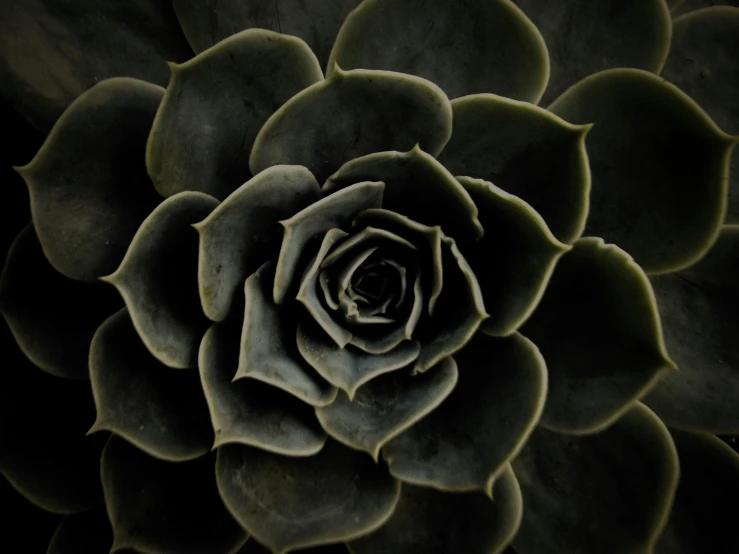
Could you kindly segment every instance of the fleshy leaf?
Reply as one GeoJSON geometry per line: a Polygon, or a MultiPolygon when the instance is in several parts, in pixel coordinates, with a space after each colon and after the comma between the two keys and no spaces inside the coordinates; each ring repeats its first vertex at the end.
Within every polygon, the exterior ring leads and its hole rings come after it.
{"type": "Polygon", "coordinates": [[[702,554],[708,552],[730,552],[736,548],[736,522],[739,518],[739,455],[718,438],[705,434],[696,434],[670,430],[680,459],[680,480],[668,522],[655,547],[655,554],[702,554]]]}
{"type": "Polygon", "coordinates": [[[338,390],[323,380],[303,359],[297,349],[295,341],[295,324],[289,322],[294,314],[286,314],[288,307],[282,310],[271,299],[272,284],[274,277],[274,264],[267,263],[245,281],[245,313],[238,367],[233,381],[243,378],[252,378],[279,388],[314,406],[321,406],[331,403],[336,397],[338,390]]]}
{"type": "Polygon", "coordinates": [[[417,75],[438,84],[450,98],[476,93],[488,92],[536,103],[543,93],[549,78],[549,58],[543,38],[531,21],[509,0],[421,0],[413,2],[390,0],[366,0],[348,16],[339,33],[329,61],[329,75],[336,63],[344,69],[362,68],[394,71],[417,75]]]}
{"type": "MultiPolygon", "coordinates": [[[[315,547],[303,548],[290,551],[298,554],[349,554],[346,545],[340,543],[336,544],[324,545],[315,547]]],[[[247,542],[236,554],[272,554],[271,550],[259,544],[260,543],[251,537],[247,542]]]]}
{"type": "Polygon", "coordinates": [[[681,370],[666,375],[645,397],[644,402],[669,425],[688,430],[716,433],[739,433],[739,352],[736,345],[739,326],[739,225],[725,226],[718,240],[706,256],[693,266],[681,272],[651,279],[664,328],[665,342],[668,351],[681,370]]]}
{"type": "Polygon", "coordinates": [[[216,44],[239,30],[251,28],[260,28],[298,37],[305,41],[317,57],[324,68],[340,27],[348,13],[358,5],[361,0],[324,0],[308,2],[304,0],[280,0],[279,4],[271,0],[219,0],[217,6],[195,0],[173,0],[173,5],[180,23],[189,42],[195,51],[199,52],[216,44]]]}
{"type": "Polygon", "coordinates": [[[197,353],[201,337],[208,327],[208,322],[202,312],[198,296],[197,275],[198,235],[191,225],[204,219],[219,204],[215,198],[199,192],[183,192],[164,201],[149,215],[137,232],[116,272],[101,279],[115,286],[123,298],[135,327],[149,351],[162,363],[173,368],[197,367],[197,353]]]}
{"type": "Polygon", "coordinates": [[[404,341],[387,353],[379,354],[370,354],[349,344],[342,348],[334,342],[312,318],[304,318],[299,324],[297,332],[297,344],[301,355],[323,378],[346,393],[352,399],[358,388],[379,375],[403,368],[414,361],[420,351],[420,344],[414,341],[404,341]]]}
{"type": "Polygon", "coordinates": [[[112,533],[107,514],[103,507],[85,512],[64,517],[53,535],[46,554],[108,554],[111,548],[112,540],[112,533]]]}
{"type": "MultiPolygon", "coordinates": [[[[192,54],[169,3],[158,0],[136,0],[123,3],[101,3],[96,0],[25,0],[21,2],[3,2],[0,8],[0,93],[36,127],[46,132],[70,104],[88,88],[109,77],[127,76],[162,85],[166,84],[168,76],[166,60],[184,61],[192,54]]],[[[126,134],[118,129],[119,138],[126,134]]]]}
{"type": "Polygon", "coordinates": [[[573,123],[595,123],[594,128],[589,132],[587,142],[592,178],[589,215],[585,234],[601,237],[622,247],[649,273],[666,273],[687,267],[704,255],[718,234],[725,212],[730,154],[736,142],[719,129],[687,95],[657,76],[636,69],[614,69],[590,76],[570,88],[549,107],[552,112],[573,123]]]}
{"type": "Polygon", "coordinates": [[[538,427],[513,465],[522,492],[525,509],[520,529],[513,543],[517,554],[632,554],[636,552],[650,552],[667,520],[677,486],[679,469],[677,453],[668,431],[658,418],[639,403],[603,432],[581,436],[566,435],[538,427]]]}
{"type": "Polygon", "coordinates": [[[121,302],[113,290],[101,284],[88,284],[67,278],[55,270],[45,257],[32,225],[28,225],[16,238],[10,248],[0,282],[0,309],[19,346],[34,364],[54,376],[81,379],[88,379],[87,364],[90,340],[101,322],[120,307],[121,302]]]}
{"type": "Polygon", "coordinates": [[[396,371],[391,374],[379,376],[358,389],[352,398],[342,393],[331,405],[316,409],[316,414],[322,426],[332,437],[352,448],[368,452],[376,461],[383,445],[432,411],[447,398],[457,383],[458,374],[456,364],[452,358],[446,358],[421,375],[413,375],[408,371],[396,371]]]}
{"type": "Polygon", "coordinates": [[[533,311],[544,293],[557,260],[569,249],[554,237],[541,216],[524,201],[483,180],[464,177],[457,178],[470,194],[478,207],[485,234],[482,239],[474,243],[464,245],[464,256],[469,262],[480,286],[485,304],[491,316],[483,323],[485,329],[490,335],[503,336],[511,334],[524,322],[533,311]]]}
{"type": "Polygon", "coordinates": [[[449,138],[452,126],[452,114],[449,100],[437,86],[430,82],[414,76],[384,71],[359,70],[344,72],[337,68],[328,79],[297,94],[272,115],[263,126],[255,140],[250,159],[250,169],[255,174],[271,165],[292,164],[307,166],[321,183],[347,161],[375,152],[395,150],[405,151],[417,144],[425,151],[437,155],[449,138]]]}
{"type": "Polygon", "coordinates": [[[567,244],[577,239],[584,229],[588,211],[590,187],[590,170],[584,141],[591,125],[572,125],[542,108],[490,94],[478,94],[457,99],[452,102],[454,120],[452,137],[439,156],[439,160],[452,174],[484,179],[527,202],[544,218],[555,237],[567,244]]]}
{"type": "Polygon", "coordinates": [[[293,456],[304,456],[316,454],[323,446],[326,436],[319,424],[311,407],[289,394],[277,388],[252,379],[231,382],[238,363],[239,349],[239,331],[229,322],[214,324],[206,333],[201,344],[199,360],[201,382],[209,407],[215,435],[215,448],[231,442],[253,446],[279,454],[293,456]]]}
{"type": "Polygon", "coordinates": [[[570,0],[564,5],[546,0],[513,0],[531,19],[543,36],[551,61],[551,73],[548,86],[541,103],[548,104],[577,81],[597,72],[617,67],[630,67],[656,72],[662,68],[670,47],[671,27],[670,13],[664,0],[570,0]]]}
{"type": "Polygon", "coordinates": [[[494,483],[492,500],[479,492],[449,493],[403,483],[399,501],[393,515],[383,527],[368,536],[351,542],[349,546],[353,554],[404,554],[413,553],[440,554],[458,553],[471,554],[498,554],[513,539],[520,523],[523,509],[521,491],[509,464],[494,483]]]}
{"type": "Polygon", "coordinates": [[[210,428],[207,407],[197,375],[193,372],[183,372],[166,366],[152,356],[140,339],[125,307],[105,321],[97,331],[90,346],[90,378],[98,416],[90,432],[106,430],[123,437],[151,456],[170,461],[181,461],[196,458],[209,451],[213,436],[210,428]]]}
{"type": "Polygon", "coordinates": [[[276,304],[282,304],[290,288],[295,286],[296,276],[299,261],[304,255],[304,249],[313,239],[332,228],[346,226],[357,212],[370,208],[379,208],[383,199],[384,184],[380,182],[356,182],[352,186],[329,196],[309,206],[281,223],[285,228],[277,264],[273,295],[276,304]]]}
{"type": "Polygon", "coordinates": [[[391,474],[405,482],[448,491],[466,491],[483,490],[490,496],[494,481],[504,472],[508,462],[518,453],[537,423],[544,403],[547,385],[546,366],[535,345],[519,333],[506,338],[494,338],[478,332],[454,357],[459,369],[460,379],[453,392],[441,405],[412,427],[384,446],[382,455],[388,462],[391,474]]]}
{"type": "Polygon", "coordinates": [[[604,428],[617,419],[670,369],[675,369],[675,365],[666,354],[655,299],[647,277],[629,255],[614,245],[608,245],[598,238],[584,238],[575,243],[572,250],[561,258],[539,305],[521,330],[540,348],[547,363],[550,385],[541,424],[564,433],[591,432],[604,428]]]}
{"type": "Polygon", "coordinates": [[[382,466],[376,464],[366,454],[350,450],[330,440],[317,455],[306,458],[286,457],[239,445],[227,445],[219,448],[216,474],[220,494],[229,511],[252,536],[278,554],[301,547],[320,545],[352,539],[375,530],[389,518],[398,500],[400,489],[399,483],[390,477],[382,466]]]}
{"type": "Polygon", "coordinates": [[[445,233],[460,240],[475,240],[482,236],[483,230],[477,218],[477,209],[469,195],[446,168],[418,146],[407,152],[377,152],[348,162],[329,178],[322,189],[322,194],[330,194],[362,181],[382,181],[385,185],[381,208],[399,213],[415,221],[431,226],[441,226],[445,233]]]}
{"type": "MultiPolygon", "coordinates": [[[[739,50],[739,7],[722,6],[694,12],[674,20],[670,54],[661,73],[663,77],[681,89],[697,102],[724,131],[735,135],[739,134],[739,68],[734,54],[739,50]]],[[[732,159],[729,187],[727,222],[739,224],[739,149],[735,148],[732,159]]],[[[739,2],[733,1],[733,6],[739,6],[739,2]]],[[[724,5],[730,2],[719,2],[724,5]]]]}
{"type": "Polygon", "coordinates": [[[103,452],[100,471],[108,513],[113,529],[114,542],[111,552],[128,548],[143,552],[175,552],[179,554],[200,553],[226,554],[236,550],[246,541],[246,536],[229,514],[219,498],[213,473],[214,455],[187,462],[174,463],[158,460],[142,452],[119,437],[112,436],[103,452]]]}
{"type": "Polygon", "coordinates": [[[725,6],[730,6],[739,7],[739,0],[667,0],[672,10],[673,24],[673,40],[676,34],[674,30],[677,18],[687,13],[696,11],[702,8],[725,6]]]}
{"type": "Polygon", "coordinates": [[[55,269],[70,278],[94,282],[97,278],[111,272],[117,267],[140,224],[161,199],[152,186],[143,162],[147,135],[165,90],[157,86],[130,78],[114,78],[99,83],[79,96],[56,123],[40,150],[29,164],[17,169],[28,185],[35,228],[45,254],[55,269]]]}
{"type": "Polygon", "coordinates": [[[315,179],[307,169],[299,166],[275,166],[260,173],[238,189],[225,200],[203,221],[197,224],[196,228],[200,234],[200,249],[198,271],[199,292],[202,306],[206,316],[215,321],[222,321],[227,317],[235,296],[246,278],[268,260],[278,255],[281,237],[279,221],[288,218],[319,199],[319,188],[315,179]]]}
{"type": "Polygon", "coordinates": [[[147,145],[146,160],[148,172],[158,191],[165,196],[188,190],[197,190],[223,199],[250,178],[249,155],[256,136],[265,121],[292,96],[309,86],[323,80],[323,74],[314,55],[302,40],[262,29],[250,29],[237,34],[181,65],[171,65],[172,75],[165,95],[154,122],[147,145]]]}

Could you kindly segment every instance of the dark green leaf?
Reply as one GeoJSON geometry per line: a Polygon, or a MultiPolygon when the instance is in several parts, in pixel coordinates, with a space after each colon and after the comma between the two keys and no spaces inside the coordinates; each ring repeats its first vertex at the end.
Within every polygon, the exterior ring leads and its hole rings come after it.
{"type": "Polygon", "coordinates": [[[113,539],[109,520],[105,509],[101,508],[64,517],[53,535],[46,554],[106,554],[110,552],[113,539]]]}

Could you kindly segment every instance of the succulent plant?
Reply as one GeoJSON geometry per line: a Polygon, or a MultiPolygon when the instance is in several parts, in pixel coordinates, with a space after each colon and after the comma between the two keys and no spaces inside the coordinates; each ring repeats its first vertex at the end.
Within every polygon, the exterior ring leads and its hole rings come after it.
{"type": "MultiPolygon", "coordinates": [[[[739,129],[739,8],[692,0],[282,0],[161,1],[26,0],[0,4],[0,94],[48,137],[29,164],[16,168],[28,186],[33,221],[14,239],[0,282],[0,307],[16,344],[29,360],[4,367],[0,398],[0,474],[33,505],[62,516],[47,553],[170,553],[351,552],[355,553],[690,554],[736,552],[733,526],[739,514],[739,455],[715,435],[739,434],[739,179],[730,171],[739,129]]],[[[7,486],[0,491],[4,512],[18,498],[7,486]]]]}

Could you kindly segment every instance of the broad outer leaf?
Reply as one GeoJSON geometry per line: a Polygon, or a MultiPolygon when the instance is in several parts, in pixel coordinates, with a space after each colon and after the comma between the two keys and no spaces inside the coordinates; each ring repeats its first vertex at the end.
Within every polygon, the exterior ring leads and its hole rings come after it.
{"type": "MultiPolygon", "coordinates": [[[[172,75],[147,143],[146,160],[148,172],[158,191],[165,196],[188,190],[197,190],[223,199],[250,178],[249,156],[255,137],[264,123],[277,109],[298,92],[313,84],[323,80],[323,74],[314,55],[302,40],[262,29],[252,29],[236,34],[181,65],[171,65],[172,75]]],[[[217,7],[209,5],[209,9],[216,11],[217,7]]]]}
{"type": "Polygon", "coordinates": [[[200,249],[198,267],[198,280],[201,303],[205,314],[214,321],[224,321],[244,280],[268,260],[278,255],[280,244],[280,221],[289,218],[320,198],[318,183],[308,170],[300,166],[274,166],[262,172],[240,187],[223,202],[203,221],[195,225],[200,235],[200,249]]]}
{"type": "Polygon", "coordinates": [[[716,237],[725,215],[729,162],[735,140],[722,132],[696,103],[676,87],[647,72],[633,69],[613,69],[587,77],[569,89],[549,107],[552,112],[568,121],[580,124],[595,123],[586,140],[592,174],[591,205],[585,234],[601,237],[622,247],[649,273],[666,273],[689,266],[705,254],[716,237]]]}
{"type": "Polygon", "coordinates": [[[120,298],[111,288],[101,284],[89,284],[67,278],[55,270],[45,257],[32,225],[28,225],[16,238],[9,250],[7,260],[0,279],[0,310],[13,334],[18,345],[34,364],[54,376],[81,379],[88,379],[88,369],[87,365],[90,340],[101,322],[120,307],[120,298]]]}
{"type": "Polygon", "coordinates": [[[394,71],[417,75],[438,84],[450,98],[476,93],[491,92],[504,96],[536,103],[541,98],[549,78],[549,58],[543,38],[531,21],[509,0],[419,0],[412,2],[389,0],[366,0],[348,16],[339,33],[330,58],[329,73],[338,65],[345,69],[361,68],[394,71]]]}
{"type": "Polygon", "coordinates": [[[246,541],[246,535],[228,513],[219,498],[213,473],[214,455],[187,462],[173,463],[154,459],[118,437],[112,436],[103,452],[100,471],[108,514],[112,525],[114,538],[112,552],[129,548],[140,552],[190,554],[204,553],[227,554],[235,551],[246,541]]]}
{"type": "Polygon", "coordinates": [[[137,232],[121,264],[116,271],[102,280],[112,284],[118,289],[125,302],[135,327],[149,351],[165,365],[175,368],[196,367],[199,342],[209,323],[202,312],[198,295],[197,277],[198,235],[192,224],[203,220],[219,204],[215,198],[200,192],[183,192],[164,201],[149,215],[137,232]]]}
{"type": "Polygon", "coordinates": [[[219,449],[216,473],[220,494],[229,511],[252,536],[278,554],[301,547],[318,545],[349,540],[371,532],[386,522],[393,512],[400,493],[400,484],[387,474],[386,468],[373,462],[366,454],[350,450],[330,440],[318,455],[306,458],[286,457],[239,445],[227,445],[219,449]]]}
{"type": "Polygon", "coordinates": [[[666,354],[654,294],[647,278],[630,256],[614,245],[607,245],[599,238],[584,238],[575,243],[572,250],[561,258],[539,305],[521,330],[540,348],[547,362],[549,387],[542,423],[549,428],[571,433],[596,431],[609,425],[617,419],[675,365],[666,354]]]}
{"type": "Polygon", "coordinates": [[[255,174],[272,165],[293,164],[307,166],[321,183],[349,160],[375,152],[395,150],[406,151],[418,144],[425,151],[437,155],[449,139],[452,123],[452,113],[448,98],[437,86],[430,82],[414,76],[384,71],[358,70],[344,72],[337,68],[327,80],[312,86],[293,97],[268,119],[256,137],[250,160],[251,171],[255,174]]]}
{"type": "Polygon", "coordinates": [[[502,551],[513,539],[520,523],[523,510],[521,492],[510,464],[505,469],[494,483],[492,500],[480,492],[450,493],[403,483],[398,504],[390,520],[378,530],[367,536],[351,542],[349,546],[353,554],[441,554],[459,553],[470,554],[496,554],[502,551]]]}
{"type": "Polygon", "coordinates": [[[110,273],[118,266],[139,225],[161,199],[154,190],[143,163],[146,141],[154,116],[164,93],[163,88],[130,78],[113,78],[99,83],[79,96],[56,123],[40,150],[28,165],[16,168],[28,185],[34,226],[45,253],[54,268],[68,277],[93,282],[99,277],[110,273]]]}
{"type": "Polygon", "coordinates": [[[113,539],[108,516],[104,507],[95,509],[77,514],[65,516],[57,528],[48,547],[46,554],[109,554],[113,539]]]}
{"type": "Polygon", "coordinates": [[[90,432],[106,430],[123,437],[151,456],[170,461],[182,461],[196,458],[208,452],[214,438],[209,423],[207,407],[197,375],[191,371],[180,371],[166,366],[152,356],[137,334],[128,311],[124,308],[105,321],[97,331],[90,346],[90,378],[97,411],[97,418],[90,432]]]}
{"type": "Polygon", "coordinates": [[[517,554],[632,554],[636,552],[651,552],[668,518],[678,481],[679,470],[677,452],[667,429],[656,416],[642,405],[637,403],[613,425],[598,433],[581,436],[563,434],[538,427],[513,465],[523,495],[524,512],[521,527],[513,543],[517,554]]]}
{"type": "Polygon", "coordinates": [[[388,462],[391,474],[407,483],[428,486],[445,491],[466,491],[483,490],[490,496],[493,483],[505,469],[506,465],[519,451],[536,425],[543,407],[547,385],[546,366],[535,345],[519,333],[506,338],[494,338],[479,332],[454,358],[459,370],[459,381],[451,395],[434,411],[384,446],[382,455],[388,462]]]}
{"type": "Polygon", "coordinates": [[[681,272],[651,279],[664,328],[665,342],[668,351],[681,370],[664,377],[645,398],[645,403],[669,425],[688,430],[716,433],[739,433],[739,352],[737,348],[737,334],[739,327],[739,225],[725,226],[718,240],[708,254],[695,265],[681,272]]]}
{"type": "Polygon", "coordinates": [[[675,38],[675,32],[674,30],[677,18],[687,13],[696,11],[702,8],[725,6],[730,6],[739,7],[739,0],[667,0],[672,10],[673,22],[673,38],[675,38]]]}

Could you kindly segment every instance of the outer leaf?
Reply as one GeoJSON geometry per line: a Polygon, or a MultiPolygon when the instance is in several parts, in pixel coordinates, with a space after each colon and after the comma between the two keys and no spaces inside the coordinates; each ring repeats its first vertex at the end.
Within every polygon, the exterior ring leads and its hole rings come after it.
{"type": "Polygon", "coordinates": [[[64,517],[55,532],[48,547],[46,554],[109,554],[113,538],[107,514],[104,507],[89,511],[64,517]]]}
{"type": "Polygon", "coordinates": [[[570,252],[562,257],[540,304],[521,330],[538,345],[547,363],[550,382],[542,423],[549,428],[571,433],[596,431],[608,426],[620,417],[669,370],[676,367],[666,354],[653,292],[644,273],[625,252],[596,238],[585,238],[578,241],[570,252]]]}
{"type": "MultiPolygon", "coordinates": [[[[315,547],[296,550],[291,551],[301,554],[347,554],[347,547],[343,544],[332,544],[315,547]]],[[[271,550],[259,544],[256,540],[252,538],[239,550],[237,554],[271,554],[271,550]]]]}
{"type": "Polygon", "coordinates": [[[148,172],[158,191],[165,196],[188,190],[197,190],[224,199],[251,176],[249,169],[249,156],[255,137],[266,120],[293,95],[313,84],[323,80],[322,72],[314,55],[302,40],[262,29],[252,29],[238,33],[181,65],[171,65],[172,76],[149,137],[146,154],[148,172]]]}
{"type": "Polygon", "coordinates": [[[293,97],[268,119],[256,138],[250,159],[251,172],[256,173],[272,165],[285,164],[305,165],[321,183],[343,164],[352,159],[375,152],[394,150],[407,150],[418,144],[433,156],[439,153],[449,138],[451,131],[451,108],[448,99],[436,85],[415,76],[383,71],[356,70],[346,72],[336,69],[326,81],[314,85],[293,97]]]}
{"type": "Polygon", "coordinates": [[[592,75],[573,86],[548,108],[571,123],[596,123],[588,138],[588,150],[593,178],[590,211],[586,233],[618,244],[634,256],[637,262],[649,273],[669,272],[691,265],[706,252],[716,237],[725,214],[729,157],[735,141],[720,130],[693,101],[677,88],[646,72],[632,69],[615,69],[592,75]]]}
{"type": "Polygon", "coordinates": [[[391,474],[407,483],[428,486],[445,491],[466,491],[483,490],[490,496],[494,481],[505,471],[506,465],[520,450],[539,419],[545,398],[547,377],[544,360],[532,342],[518,334],[505,338],[493,338],[479,332],[454,358],[459,368],[460,380],[450,397],[432,412],[383,448],[383,456],[388,462],[391,474]]]}
{"type": "MultiPolygon", "coordinates": [[[[675,19],[670,53],[661,75],[684,91],[699,104],[724,131],[739,135],[739,67],[733,54],[739,49],[739,7],[722,6],[693,12],[675,19]]],[[[732,160],[730,176],[727,222],[739,223],[739,150],[735,149],[732,160]]],[[[739,1],[729,2],[688,2],[680,10],[692,7],[696,4],[729,4],[739,6],[739,1]]]]}
{"type": "Polygon", "coordinates": [[[572,125],[542,108],[490,94],[477,94],[456,99],[452,103],[454,122],[452,137],[439,156],[439,160],[453,174],[484,179],[530,204],[546,221],[554,236],[566,243],[571,243],[582,234],[588,213],[590,186],[590,171],[584,140],[591,125],[572,125]]]}
{"type": "Polygon", "coordinates": [[[63,276],[52,267],[44,255],[32,225],[28,225],[16,238],[10,248],[7,260],[0,279],[0,310],[5,318],[19,346],[32,362],[45,371],[55,376],[82,379],[88,379],[87,361],[90,341],[99,324],[119,307],[120,301],[116,294],[108,287],[83,283],[63,276]]]}
{"type": "Polygon", "coordinates": [[[459,181],[471,195],[479,208],[485,235],[481,240],[464,246],[464,253],[470,264],[480,286],[485,304],[492,315],[482,324],[490,335],[505,336],[515,331],[532,313],[542,296],[557,261],[569,248],[554,237],[539,214],[521,199],[506,192],[485,181],[459,176],[459,181]]]}
{"type": "Polygon", "coordinates": [[[352,448],[366,451],[377,461],[382,446],[431,412],[444,401],[456,385],[458,376],[456,364],[452,358],[446,358],[421,375],[413,375],[408,372],[397,371],[389,375],[380,376],[360,388],[352,398],[344,394],[340,395],[335,402],[328,406],[316,409],[316,414],[324,429],[335,439],[352,448]]]}
{"type": "Polygon", "coordinates": [[[223,321],[228,314],[237,292],[245,279],[268,260],[278,255],[280,242],[279,221],[290,217],[318,199],[320,190],[315,179],[307,169],[299,166],[275,166],[264,171],[240,187],[213,211],[206,219],[195,226],[200,234],[200,247],[198,271],[198,280],[201,303],[205,314],[214,321],[223,321]]]}
{"type": "Polygon", "coordinates": [[[671,25],[670,12],[664,0],[570,0],[565,4],[550,2],[546,0],[513,0],[533,22],[541,33],[548,48],[551,64],[551,76],[542,103],[548,104],[577,81],[599,71],[617,67],[631,67],[659,73],[670,49],[671,25]]]}
{"type": "Polygon", "coordinates": [[[386,471],[364,454],[347,449],[330,441],[318,455],[307,458],[289,458],[242,446],[228,445],[219,449],[216,473],[220,494],[231,513],[252,536],[278,554],[301,547],[325,544],[352,539],[377,529],[390,517],[401,493],[399,483],[387,475],[386,471]]]}
{"type": "Polygon", "coordinates": [[[90,346],[90,378],[98,416],[90,432],[106,430],[123,437],[151,456],[170,461],[182,461],[196,458],[208,452],[212,439],[206,403],[197,376],[192,372],[183,372],[165,366],[150,354],[138,335],[127,310],[124,308],[104,322],[97,331],[90,346]]]}
{"type": "Polygon", "coordinates": [[[226,510],[219,498],[213,477],[213,455],[189,462],[171,463],[157,460],[147,455],[120,438],[113,436],[105,447],[101,462],[101,475],[108,513],[113,529],[114,538],[112,552],[128,548],[147,554],[162,553],[182,554],[206,552],[216,554],[234,552],[245,542],[246,536],[226,510]]]}
{"type": "Polygon", "coordinates": [[[270,296],[274,274],[273,264],[268,263],[247,279],[245,285],[245,295],[246,309],[241,339],[241,346],[238,367],[234,380],[249,377],[277,387],[314,406],[321,406],[331,403],[337,395],[338,390],[321,379],[303,359],[297,351],[295,343],[295,324],[289,322],[292,315],[285,311],[281,312],[270,296]]]}
{"type": "Polygon", "coordinates": [[[3,514],[3,540],[10,545],[20,544],[37,552],[44,552],[61,518],[58,514],[49,513],[34,505],[15,490],[1,474],[0,476],[0,508],[3,514]],[[33,533],[28,532],[33,529],[33,533]]]}
{"type": "Polygon", "coordinates": [[[725,226],[718,240],[706,256],[694,266],[676,274],[651,278],[665,331],[665,340],[668,351],[681,369],[663,378],[646,397],[645,402],[669,425],[684,429],[714,433],[739,433],[739,356],[736,339],[739,328],[739,287],[737,281],[739,266],[739,225],[725,226]]]}
{"type": "Polygon", "coordinates": [[[145,143],[153,118],[164,92],[160,87],[130,78],[116,78],[101,82],[80,95],[57,122],[40,150],[29,164],[17,169],[28,185],[35,228],[46,255],[54,268],[70,278],[91,281],[114,270],[121,260],[139,225],[160,200],[146,174],[143,162],[145,143]]]}
{"type": "MultiPolygon", "coordinates": [[[[672,10],[673,20],[687,13],[696,11],[702,8],[725,6],[732,6],[739,7],[739,0],[667,0],[672,10]]],[[[674,37],[679,33],[675,30],[672,37],[674,37]]]]}
{"type": "Polygon", "coordinates": [[[514,474],[508,464],[504,471],[494,484],[492,500],[479,492],[450,494],[432,489],[403,484],[400,499],[392,517],[383,527],[368,536],[351,542],[350,549],[355,554],[373,554],[379,552],[386,554],[444,554],[453,553],[478,554],[498,554],[512,540],[520,524],[523,508],[520,490],[514,474]]]}
{"type": "Polygon", "coordinates": [[[514,463],[513,468],[522,490],[525,509],[520,530],[514,541],[517,554],[589,554],[595,552],[606,554],[631,554],[635,552],[651,552],[667,520],[677,486],[679,469],[677,453],[668,431],[656,416],[641,404],[637,404],[614,424],[602,432],[584,436],[572,436],[538,428],[514,463]]]}
{"type": "Polygon", "coordinates": [[[101,279],[114,285],[121,293],[137,331],[150,352],[165,365],[176,368],[196,367],[199,342],[209,323],[200,310],[197,288],[197,275],[198,235],[191,225],[205,218],[219,204],[215,198],[199,192],[185,192],[165,200],[147,218],[137,232],[121,264],[115,272],[101,279]]]}
{"type": "Polygon", "coordinates": [[[90,87],[109,77],[127,76],[162,85],[166,84],[168,75],[166,60],[183,61],[192,55],[169,3],[156,0],[134,0],[123,3],[102,3],[96,0],[25,0],[21,2],[3,2],[0,9],[0,93],[31,122],[45,133],[74,99],[90,87]]]}
{"type": "Polygon", "coordinates": [[[680,480],[670,518],[655,548],[655,554],[697,554],[705,552],[731,552],[736,546],[735,523],[739,517],[739,455],[722,441],[710,435],[689,433],[671,430],[680,460],[680,480]]]}
{"type": "Polygon", "coordinates": [[[514,4],[507,0],[423,0],[412,2],[400,2],[392,0],[366,0],[348,16],[338,35],[329,63],[329,73],[336,63],[346,69],[362,68],[395,71],[417,75],[438,84],[450,98],[476,93],[489,92],[536,103],[544,92],[549,76],[549,62],[546,45],[538,30],[514,4]]]}
{"type": "Polygon", "coordinates": [[[199,360],[201,381],[209,407],[215,436],[214,448],[229,443],[239,443],[256,447],[282,455],[303,456],[316,454],[323,446],[326,436],[315,417],[311,407],[281,390],[254,380],[240,380],[234,383],[232,377],[238,363],[239,341],[238,333],[229,322],[214,324],[206,333],[201,344],[199,360]]]}

